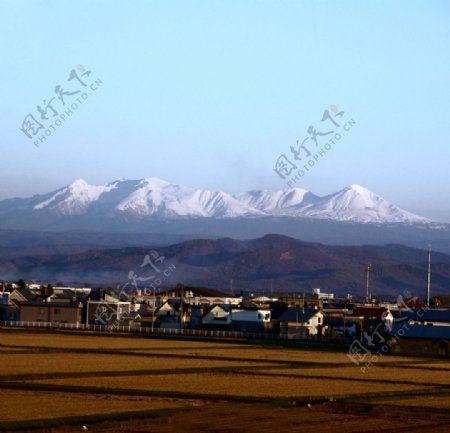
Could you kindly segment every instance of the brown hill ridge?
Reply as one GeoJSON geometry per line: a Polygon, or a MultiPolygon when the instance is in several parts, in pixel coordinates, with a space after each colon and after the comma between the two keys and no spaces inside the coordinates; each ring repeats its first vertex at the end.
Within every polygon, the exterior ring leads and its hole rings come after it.
{"type": "MultiPolygon", "coordinates": [[[[157,249],[159,256],[165,258],[158,261],[159,274],[151,266],[141,266],[149,252],[148,248],[137,247],[88,251],[74,254],[31,256],[0,260],[0,277],[6,279],[18,278],[98,284],[131,284],[130,271],[134,271],[140,285],[146,286],[159,277],[161,288],[179,283],[204,286],[228,291],[231,279],[235,290],[275,292],[281,290],[285,292],[296,292],[310,291],[313,287],[343,295],[350,293],[355,297],[362,297],[365,293],[365,266],[369,261],[372,265],[370,288],[373,295],[396,296],[408,289],[412,294],[423,297],[426,289],[427,275],[427,251],[400,245],[368,246],[333,246],[307,242],[280,235],[267,235],[261,238],[251,240],[219,239],[196,239],[157,249]],[[164,277],[164,269],[170,269],[164,277]]],[[[450,255],[435,252],[432,257],[432,293],[450,293],[450,255]]]]}

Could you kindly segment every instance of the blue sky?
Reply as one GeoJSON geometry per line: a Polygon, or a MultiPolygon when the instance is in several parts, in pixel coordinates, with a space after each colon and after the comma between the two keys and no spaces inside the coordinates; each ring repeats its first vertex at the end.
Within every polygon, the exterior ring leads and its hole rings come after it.
{"type": "MultiPolygon", "coordinates": [[[[318,124],[325,109],[334,103],[357,123],[296,185],[320,194],[330,193],[356,182],[403,208],[442,221],[450,221],[449,127],[450,109],[450,2],[446,1],[188,1],[41,1],[1,0],[0,5],[0,33],[4,63],[0,72],[1,138],[0,198],[49,192],[82,177],[91,183],[105,183],[118,178],[138,178],[154,176],[189,186],[234,192],[258,188],[281,189],[287,186],[273,170],[279,154],[290,155],[289,147],[306,137],[309,125],[318,124]],[[38,148],[20,129],[27,113],[39,118],[36,106],[55,96],[54,89],[59,84],[66,91],[75,91],[76,81],[67,82],[71,69],[83,64],[91,73],[88,83],[100,78],[102,83],[38,148]]],[[[71,103],[77,95],[65,96],[71,103]]]]}

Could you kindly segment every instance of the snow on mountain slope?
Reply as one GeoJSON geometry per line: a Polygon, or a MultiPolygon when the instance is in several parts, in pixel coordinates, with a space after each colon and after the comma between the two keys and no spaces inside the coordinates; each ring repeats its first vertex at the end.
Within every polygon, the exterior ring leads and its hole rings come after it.
{"type": "Polygon", "coordinates": [[[88,209],[90,204],[97,201],[102,194],[109,191],[115,187],[114,185],[110,184],[103,186],[90,185],[82,179],[79,179],[68,186],[56,192],[49,198],[33,206],[33,210],[37,210],[47,208],[51,208],[58,211],[64,215],[75,215],[84,213],[88,209]]]}
{"type": "Polygon", "coordinates": [[[403,210],[385,200],[374,193],[358,185],[353,185],[335,193],[322,197],[317,196],[303,189],[295,188],[283,191],[252,190],[248,192],[232,195],[225,192],[196,189],[170,183],[160,179],[152,177],[138,180],[130,180],[120,179],[105,185],[91,185],[80,179],[65,187],[50,193],[25,199],[11,199],[0,201],[0,218],[8,222],[16,218],[22,221],[38,213],[52,215],[52,218],[62,218],[70,216],[81,216],[99,221],[103,218],[123,217],[128,221],[130,217],[142,220],[148,218],[171,219],[183,217],[200,218],[276,217],[306,218],[365,223],[375,223],[428,224],[432,221],[403,210]]]}
{"type": "Polygon", "coordinates": [[[342,221],[351,221],[365,223],[375,222],[380,223],[424,223],[431,222],[431,220],[415,215],[400,208],[388,202],[374,193],[358,185],[353,185],[335,193],[321,198],[302,209],[302,216],[313,218],[332,219],[342,221]]]}
{"type": "Polygon", "coordinates": [[[216,192],[205,190],[198,190],[178,185],[174,185],[156,178],[148,178],[142,180],[139,184],[137,189],[117,205],[116,209],[123,212],[135,214],[142,216],[154,215],[165,216],[183,216],[206,217],[223,218],[250,215],[263,215],[259,211],[237,200],[229,194],[222,192],[216,192]]]}
{"type": "Polygon", "coordinates": [[[282,210],[294,206],[299,205],[303,200],[308,191],[300,188],[292,188],[294,189],[276,191],[264,190],[254,190],[234,195],[236,199],[263,212],[274,212],[278,210],[282,210]]]}

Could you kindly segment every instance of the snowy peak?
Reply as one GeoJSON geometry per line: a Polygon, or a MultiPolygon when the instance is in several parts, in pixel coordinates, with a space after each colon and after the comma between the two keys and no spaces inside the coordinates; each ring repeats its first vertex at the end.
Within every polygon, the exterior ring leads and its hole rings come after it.
{"type": "Polygon", "coordinates": [[[415,223],[430,223],[431,220],[418,216],[401,209],[387,201],[371,191],[359,185],[352,185],[338,192],[321,198],[311,207],[305,210],[304,214],[311,218],[330,219],[342,221],[348,221],[364,223],[404,223],[408,224],[415,223]]]}
{"type": "Polygon", "coordinates": [[[83,216],[95,218],[112,218],[119,217],[126,220],[154,218],[161,219],[198,218],[280,217],[321,219],[365,223],[375,223],[428,224],[432,221],[401,209],[385,200],[371,191],[355,184],[329,195],[321,197],[301,188],[275,191],[263,190],[254,190],[233,195],[225,192],[197,189],[175,184],[153,177],[136,180],[118,179],[105,185],[91,185],[81,178],[69,185],[51,193],[26,199],[15,200],[5,200],[0,202],[0,211],[12,215],[32,214],[38,212],[42,212],[57,216],[83,216]]]}
{"type": "Polygon", "coordinates": [[[75,215],[84,213],[89,208],[90,204],[97,201],[102,194],[111,190],[114,186],[110,185],[102,186],[96,186],[90,185],[82,179],[78,179],[68,186],[57,191],[41,202],[33,206],[33,210],[46,209],[44,208],[51,209],[64,215],[75,215]]]}

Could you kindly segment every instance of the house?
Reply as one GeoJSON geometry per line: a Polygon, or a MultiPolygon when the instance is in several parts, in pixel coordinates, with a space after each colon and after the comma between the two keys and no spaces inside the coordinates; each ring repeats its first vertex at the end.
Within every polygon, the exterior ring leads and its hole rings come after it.
{"type": "Polygon", "coordinates": [[[313,288],[313,296],[318,299],[329,300],[334,300],[335,297],[333,293],[323,293],[320,288],[313,288]]]}
{"type": "Polygon", "coordinates": [[[243,332],[264,332],[268,327],[271,320],[271,310],[266,308],[260,308],[256,306],[248,306],[246,307],[242,306],[240,307],[233,307],[231,310],[231,322],[232,330],[243,332]]]}
{"type": "Polygon", "coordinates": [[[0,321],[16,321],[20,320],[20,309],[18,305],[14,302],[10,300],[10,292],[2,292],[0,300],[0,321]]]}
{"type": "Polygon", "coordinates": [[[391,353],[395,355],[408,356],[429,356],[450,357],[450,326],[437,326],[417,324],[411,324],[407,323],[394,323],[393,331],[392,333],[393,337],[390,341],[391,349],[391,353]]]}
{"type": "Polygon", "coordinates": [[[383,306],[354,305],[351,314],[352,319],[358,324],[358,328],[360,328],[360,332],[366,339],[370,340],[372,334],[374,330],[383,322],[389,326],[391,326],[393,321],[393,316],[391,312],[387,307],[383,306]]]}
{"type": "Polygon", "coordinates": [[[395,320],[392,327],[390,344],[392,354],[411,356],[429,356],[450,357],[450,310],[422,310],[412,310],[402,313],[402,316],[395,320]]]}
{"type": "Polygon", "coordinates": [[[208,308],[203,317],[201,322],[204,329],[225,330],[231,330],[231,326],[232,320],[231,316],[232,306],[228,304],[219,304],[221,305],[216,305],[211,308],[208,308]]]}
{"type": "Polygon", "coordinates": [[[93,301],[95,300],[89,300],[86,304],[86,324],[110,325],[125,324],[121,322],[123,318],[130,317],[130,302],[124,302],[118,301],[114,302],[105,300],[93,301]]]}
{"type": "Polygon", "coordinates": [[[64,302],[53,302],[32,301],[19,304],[20,312],[20,321],[35,322],[70,323],[77,324],[82,323],[82,316],[83,304],[79,302],[68,303],[64,302]]]}
{"type": "Polygon", "coordinates": [[[179,299],[170,299],[161,305],[162,306],[155,311],[155,314],[158,326],[161,328],[172,329],[180,329],[184,328],[186,324],[189,324],[190,318],[190,311],[191,309],[189,304],[179,299]]]}
{"type": "Polygon", "coordinates": [[[224,330],[243,332],[264,332],[267,328],[270,322],[271,316],[271,312],[269,309],[259,308],[253,305],[239,306],[239,307],[227,304],[219,304],[207,310],[202,319],[202,324],[204,329],[224,330]]]}
{"type": "Polygon", "coordinates": [[[322,335],[323,323],[323,314],[320,310],[312,308],[305,308],[293,307],[295,308],[290,308],[279,318],[280,326],[280,335],[291,339],[308,337],[309,336],[322,335]]]}
{"type": "Polygon", "coordinates": [[[116,325],[121,326],[141,327],[141,317],[139,313],[134,311],[125,312],[127,311],[123,312],[119,319],[116,323],[116,325]]]}
{"type": "Polygon", "coordinates": [[[267,326],[266,331],[272,334],[280,335],[280,328],[281,326],[280,319],[282,316],[287,310],[288,309],[286,305],[282,304],[278,304],[278,305],[273,306],[270,311],[271,315],[270,318],[270,322],[267,326]]]}
{"type": "Polygon", "coordinates": [[[9,300],[13,302],[18,305],[21,303],[24,303],[38,299],[37,298],[36,294],[28,288],[17,288],[13,290],[9,296],[9,300]]]}

